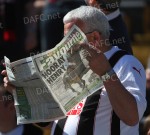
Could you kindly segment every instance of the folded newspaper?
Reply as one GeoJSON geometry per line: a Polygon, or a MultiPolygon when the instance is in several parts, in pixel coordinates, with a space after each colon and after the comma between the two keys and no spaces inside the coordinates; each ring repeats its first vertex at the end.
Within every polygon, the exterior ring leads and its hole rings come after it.
{"type": "Polygon", "coordinates": [[[74,115],[71,110],[77,108],[74,106],[79,105],[76,107],[81,109],[80,110],[77,114],[78,114],[83,110],[81,110],[84,104],[85,98],[90,95],[96,91],[102,86],[102,82],[97,74],[96,74],[89,68],[88,63],[85,57],[88,53],[79,45],[82,43],[86,43],[87,41],[86,37],[82,31],[78,27],[74,25],[68,33],[56,47],[50,50],[40,54],[10,63],[9,59],[5,57],[5,61],[8,77],[11,83],[16,86],[16,90],[13,93],[15,102],[15,106],[17,115],[17,124],[33,123],[38,122],[47,122],[66,117],[68,115],[74,115]]]}

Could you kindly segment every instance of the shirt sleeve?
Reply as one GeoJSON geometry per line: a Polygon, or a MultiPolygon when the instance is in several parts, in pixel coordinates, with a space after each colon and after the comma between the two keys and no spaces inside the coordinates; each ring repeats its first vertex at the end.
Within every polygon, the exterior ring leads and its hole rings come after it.
{"type": "Polygon", "coordinates": [[[115,71],[117,75],[121,82],[128,91],[135,97],[137,105],[139,117],[139,119],[141,119],[143,115],[146,108],[146,78],[145,71],[142,65],[137,59],[132,56],[123,56],[125,57],[121,58],[114,68],[115,71]]]}

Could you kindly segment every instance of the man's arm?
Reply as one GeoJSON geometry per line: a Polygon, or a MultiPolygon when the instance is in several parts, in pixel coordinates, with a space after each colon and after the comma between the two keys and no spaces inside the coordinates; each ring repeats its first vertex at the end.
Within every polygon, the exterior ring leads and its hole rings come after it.
{"type": "MultiPolygon", "coordinates": [[[[108,94],[109,99],[111,103],[113,109],[120,119],[126,124],[130,126],[136,125],[138,123],[139,119],[141,116],[141,114],[139,118],[139,113],[138,111],[139,107],[137,107],[137,105],[136,96],[141,96],[140,93],[140,88],[136,90],[138,94],[135,96],[134,95],[133,93],[128,91],[121,82],[117,76],[117,75],[113,74],[113,79],[111,78],[105,82],[104,81],[104,86],[108,94]]],[[[88,56],[87,59],[89,61],[89,65],[90,67],[93,71],[94,72],[100,76],[103,76],[106,72],[110,71],[112,67],[110,65],[107,59],[103,53],[96,53],[96,51],[84,45],[85,49],[89,52],[91,56],[88,56]]],[[[128,79],[125,83],[127,83],[128,79]]],[[[134,88],[135,87],[131,88],[134,89],[134,88]]],[[[128,67],[127,65],[126,67],[128,67]]]]}
{"type": "Polygon", "coordinates": [[[113,79],[111,78],[103,83],[108,95],[110,101],[113,109],[115,112],[124,123],[130,126],[133,126],[137,124],[139,120],[137,105],[136,101],[133,95],[125,89],[125,88],[121,83],[116,74],[114,74],[113,77],[113,79]]]}
{"type": "MultiPolygon", "coordinates": [[[[104,86],[106,90],[111,104],[113,109],[119,118],[126,124],[130,126],[133,126],[137,124],[139,120],[138,110],[137,108],[137,104],[135,98],[123,85],[119,79],[116,74],[113,74],[113,78],[111,77],[106,81],[103,82],[104,86]]],[[[109,64],[107,61],[101,63],[104,63],[100,66],[103,67],[103,70],[99,70],[99,71],[98,75],[102,76],[103,75],[101,71],[103,71],[105,68],[105,73],[109,71],[111,68],[109,64]],[[108,64],[109,65],[105,67],[105,62],[108,64]]]]}

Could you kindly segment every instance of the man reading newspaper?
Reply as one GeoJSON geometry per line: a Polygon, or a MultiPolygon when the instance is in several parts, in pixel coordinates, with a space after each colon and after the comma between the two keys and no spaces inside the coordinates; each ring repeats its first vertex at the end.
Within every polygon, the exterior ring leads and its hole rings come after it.
{"type": "MultiPolygon", "coordinates": [[[[146,82],[144,69],[140,62],[133,56],[129,55],[125,52],[121,50],[116,47],[112,47],[109,43],[107,39],[109,39],[109,25],[106,16],[99,10],[95,8],[87,6],[83,6],[69,12],[64,18],[64,34],[67,34],[71,28],[74,24],[78,26],[85,34],[90,44],[81,45],[91,54],[86,57],[89,62],[89,66],[94,72],[100,76],[103,81],[103,87],[85,99],[86,101],[83,109],[80,115],[70,115],[64,119],[54,121],[52,128],[52,135],[116,135],[138,135],[138,125],[141,118],[144,112],[146,107],[145,92],[145,87],[146,82]]],[[[9,82],[7,77],[5,77],[4,80],[6,88],[10,86],[8,82],[9,82]]],[[[2,74],[6,76],[6,71],[3,71],[2,74]]]]}

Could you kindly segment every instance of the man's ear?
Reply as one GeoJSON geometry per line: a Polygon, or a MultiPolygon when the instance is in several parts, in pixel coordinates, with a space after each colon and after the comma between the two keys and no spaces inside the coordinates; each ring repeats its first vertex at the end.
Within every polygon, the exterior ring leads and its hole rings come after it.
{"type": "Polygon", "coordinates": [[[101,34],[97,31],[95,31],[91,34],[93,34],[93,37],[95,41],[100,41],[101,39],[101,34]]]}
{"type": "Polygon", "coordinates": [[[93,34],[93,40],[94,38],[93,42],[96,48],[99,49],[100,49],[100,46],[101,48],[100,42],[102,39],[101,33],[100,33],[96,31],[95,31],[91,34],[93,34]]]}

